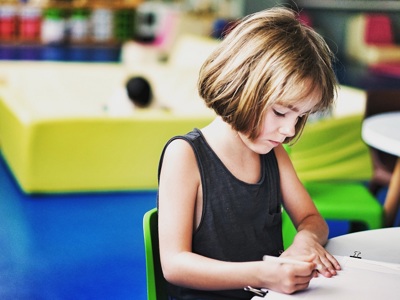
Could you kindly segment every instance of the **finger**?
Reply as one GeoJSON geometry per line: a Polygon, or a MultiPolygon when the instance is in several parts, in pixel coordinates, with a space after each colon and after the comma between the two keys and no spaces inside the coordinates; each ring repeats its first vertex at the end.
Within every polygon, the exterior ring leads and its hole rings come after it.
{"type": "Polygon", "coordinates": [[[316,264],[313,262],[303,262],[306,264],[300,265],[295,265],[291,266],[296,269],[295,270],[296,277],[300,277],[309,278],[313,277],[313,272],[314,272],[316,268],[316,264]]]}
{"type": "Polygon", "coordinates": [[[304,284],[310,282],[317,272],[314,267],[310,269],[306,270],[297,273],[294,279],[295,284],[304,284]]]}
{"type": "Polygon", "coordinates": [[[296,277],[295,282],[296,285],[300,285],[309,284],[309,283],[312,279],[313,277],[314,279],[314,271],[308,276],[300,276],[296,277]]]}
{"type": "Polygon", "coordinates": [[[314,271],[310,277],[301,277],[297,278],[295,286],[296,290],[302,290],[308,288],[311,280],[313,277],[314,271]]]}
{"type": "Polygon", "coordinates": [[[300,284],[296,285],[295,287],[296,291],[299,291],[307,289],[309,286],[309,281],[308,283],[300,284]]]}
{"type": "Polygon", "coordinates": [[[316,278],[318,277],[319,272],[316,270],[314,270],[313,273],[313,277],[316,278]]]}
{"type": "Polygon", "coordinates": [[[328,252],[326,256],[328,260],[329,260],[336,270],[341,270],[341,267],[339,263],[334,256],[329,253],[328,252]]]}
{"type": "Polygon", "coordinates": [[[333,272],[337,272],[332,269],[332,270],[329,269],[324,266],[323,268],[322,266],[322,268],[318,270],[319,274],[323,275],[325,277],[329,278],[337,274],[333,274],[333,272]]]}
{"type": "Polygon", "coordinates": [[[326,277],[330,277],[336,275],[337,275],[336,269],[335,267],[329,259],[325,257],[320,257],[321,264],[319,264],[318,269],[318,270],[322,275],[326,277]]]}

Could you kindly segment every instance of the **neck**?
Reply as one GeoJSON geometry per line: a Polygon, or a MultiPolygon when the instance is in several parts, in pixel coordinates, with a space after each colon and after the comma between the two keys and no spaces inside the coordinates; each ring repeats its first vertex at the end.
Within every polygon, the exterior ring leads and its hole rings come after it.
{"type": "Polygon", "coordinates": [[[231,125],[223,121],[221,117],[217,117],[214,121],[202,130],[202,131],[206,138],[211,144],[215,145],[222,150],[226,151],[232,155],[241,155],[239,156],[248,155],[254,155],[255,153],[248,148],[239,135],[237,131],[233,129],[231,125]]]}

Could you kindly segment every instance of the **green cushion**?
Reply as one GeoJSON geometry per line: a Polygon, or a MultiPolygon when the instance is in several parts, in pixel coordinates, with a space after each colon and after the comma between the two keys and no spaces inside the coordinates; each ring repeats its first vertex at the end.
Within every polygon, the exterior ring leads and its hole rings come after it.
{"type": "Polygon", "coordinates": [[[326,119],[313,123],[307,124],[299,141],[290,147],[290,153],[292,161],[301,181],[317,181],[331,179],[341,179],[370,180],[372,173],[372,166],[368,148],[361,138],[361,133],[362,115],[353,115],[344,117],[326,119]]]}

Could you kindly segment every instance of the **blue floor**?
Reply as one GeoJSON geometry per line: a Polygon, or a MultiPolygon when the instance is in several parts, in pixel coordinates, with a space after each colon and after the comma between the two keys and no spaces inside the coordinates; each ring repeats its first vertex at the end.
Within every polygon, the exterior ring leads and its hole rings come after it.
{"type": "Polygon", "coordinates": [[[0,157],[0,299],[37,300],[78,299],[124,299],[137,300],[146,299],[145,268],[142,228],[142,218],[144,213],[156,205],[156,191],[67,195],[42,195],[30,196],[24,195],[16,184],[3,159],[0,157]]]}

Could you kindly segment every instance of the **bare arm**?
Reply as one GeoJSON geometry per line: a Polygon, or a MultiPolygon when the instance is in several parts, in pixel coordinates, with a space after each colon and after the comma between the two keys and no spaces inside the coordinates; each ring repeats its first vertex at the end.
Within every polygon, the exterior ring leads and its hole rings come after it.
{"type": "Polygon", "coordinates": [[[333,256],[326,251],[323,246],[326,244],[329,231],[327,224],[318,211],[308,193],[299,179],[296,173],[288,155],[282,146],[275,149],[277,157],[280,171],[282,192],[284,201],[284,206],[290,217],[298,232],[292,244],[282,255],[289,256],[308,255],[312,253],[317,255],[314,262],[322,267],[319,271],[325,276],[329,277],[336,274],[336,270],[340,270],[340,265],[333,256]]]}
{"type": "MultiPolygon", "coordinates": [[[[195,219],[196,201],[201,190],[201,184],[196,160],[193,151],[187,142],[180,140],[176,140],[169,145],[165,154],[161,173],[159,191],[159,230],[160,252],[163,272],[165,277],[168,281],[177,285],[198,289],[210,290],[233,289],[240,289],[246,286],[264,287],[287,293],[291,293],[306,288],[314,274],[315,263],[311,263],[305,266],[266,262],[261,261],[237,263],[218,261],[193,253],[191,248],[195,219]]],[[[313,257],[304,257],[304,260],[313,261],[313,257]]]]}

